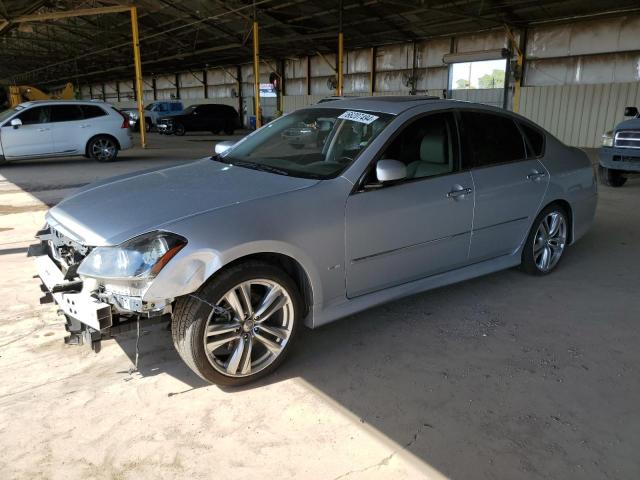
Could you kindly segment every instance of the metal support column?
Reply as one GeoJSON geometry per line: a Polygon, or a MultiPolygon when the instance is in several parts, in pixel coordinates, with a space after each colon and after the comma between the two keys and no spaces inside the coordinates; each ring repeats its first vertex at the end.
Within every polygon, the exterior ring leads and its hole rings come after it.
{"type": "Polygon", "coordinates": [[[337,95],[342,97],[343,93],[343,30],[343,2],[344,1],[340,0],[339,11],[339,27],[338,40],[337,79],[337,95]]]}
{"type": "Polygon", "coordinates": [[[140,56],[139,39],[138,22],[137,9],[134,5],[131,9],[131,17],[132,35],[134,56],[135,74],[135,85],[138,113],[138,118],[141,144],[142,148],[146,148],[146,132],[145,125],[144,104],[142,82],[141,57],[140,56]]]}
{"type": "Polygon", "coordinates": [[[377,50],[375,46],[370,48],[370,87],[369,92],[372,97],[375,91],[376,71],[376,60],[377,50]]]}
{"type": "Polygon", "coordinates": [[[204,69],[202,73],[203,74],[203,78],[202,82],[204,90],[204,98],[207,99],[209,98],[208,89],[208,73],[206,69],[204,69]]]}
{"type": "Polygon", "coordinates": [[[260,91],[260,81],[259,58],[259,50],[258,25],[256,13],[254,5],[253,37],[253,63],[254,85],[254,108],[256,129],[261,127],[260,91]]]}

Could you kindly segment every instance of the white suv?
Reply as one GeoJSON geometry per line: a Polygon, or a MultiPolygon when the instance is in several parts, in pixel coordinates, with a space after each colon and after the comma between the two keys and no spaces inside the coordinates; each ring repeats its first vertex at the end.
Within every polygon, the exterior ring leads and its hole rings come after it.
{"type": "Polygon", "coordinates": [[[70,101],[52,100],[26,102],[0,113],[0,163],[15,160],[46,157],[83,155],[104,162],[115,160],[119,150],[132,148],[132,136],[130,132],[128,118],[112,106],[104,102],[86,101],[70,101]]]}

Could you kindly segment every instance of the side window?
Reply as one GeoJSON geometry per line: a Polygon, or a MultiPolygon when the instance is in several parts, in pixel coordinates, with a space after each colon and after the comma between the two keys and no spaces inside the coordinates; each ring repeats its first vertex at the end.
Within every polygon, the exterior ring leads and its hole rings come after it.
{"type": "Polygon", "coordinates": [[[523,138],[514,121],[508,117],[490,113],[461,111],[461,115],[466,148],[465,159],[470,161],[474,167],[480,167],[520,160],[526,157],[523,138]]]}
{"type": "Polygon", "coordinates": [[[527,141],[527,156],[532,158],[539,157],[543,155],[544,145],[544,134],[537,129],[525,123],[519,122],[519,125],[524,134],[527,141]]]}
{"type": "Polygon", "coordinates": [[[86,119],[94,118],[102,116],[106,116],[107,114],[103,109],[98,106],[94,105],[80,105],[80,109],[82,110],[83,116],[86,119]]]}
{"type": "Polygon", "coordinates": [[[63,122],[81,120],[83,117],[82,111],[78,105],[51,105],[51,122],[63,122]]]}
{"type": "Polygon", "coordinates": [[[43,106],[41,107],[35,107],[24,111],[17,116],[22,122],[23,125],[30,125],[46,123],[50,122],[49,113],[49,106],[43,106]]]}
{"type": "Polygon", "coordinates": [[[183,110],[182,105],[179,103],[171,103],[170,106],[170,110],[173,111],[179,111],[183,110]]]}
{"type": "Polygon", "coordinates": [[[158,112],[167,112],[168,110],[167,105],[162,103],[156,105],[154,110],[158,112]]]}
{"type": "Polygon", "coordinates": [[[392,159],[402,161],[407,167],[407,179],[420,178],[452,173],[456,170],[456,151],[457,137],[454,116],[450,113],[437,113],[426,116],[415,121],[406,127],[402,131],[385,150],[381,159],[392,159]]]}

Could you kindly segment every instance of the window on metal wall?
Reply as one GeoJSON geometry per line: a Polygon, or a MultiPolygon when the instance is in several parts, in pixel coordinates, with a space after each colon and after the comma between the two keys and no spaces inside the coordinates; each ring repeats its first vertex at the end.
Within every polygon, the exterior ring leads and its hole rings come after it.
{"type": "Polygon", "coordinates": [[[452,64],[450,72],[450,90],[456,90],[483,89],[500,89],[504,88],[506,65],[506,59],[499,59],[497,60],[490,60],[452,64]]]}

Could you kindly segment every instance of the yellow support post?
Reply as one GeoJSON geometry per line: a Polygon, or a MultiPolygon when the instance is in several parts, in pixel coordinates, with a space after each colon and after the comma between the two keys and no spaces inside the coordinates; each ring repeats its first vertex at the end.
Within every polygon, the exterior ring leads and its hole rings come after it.
{"type": "Polygon", "coordinates": [[[344,32],[340,31],[338,37],[338,63],[337,68],[337,95],[342,97],[343,93],[343,33],[344,32]]]}
{"type": "Polygon", "coordinates": [[[258,23],[254,17],[253,28],[253,62],[254,84],[254,98],[256,125],[256,129],[261,127],[260,93],[260,82],[259,59],[259,52],[258,23]]]}
{"type": "Polygon", "coordinates": [[[138,18],[137,13],[137,8],[133,5],[130,10],[131,14],[132,38],[134,55],[135,75],[135,83],[137,102],[139,127],[141,143],[142,148],[146,148],[146,135],[144,109],[141,62],[139,43],[138,18]]]}

